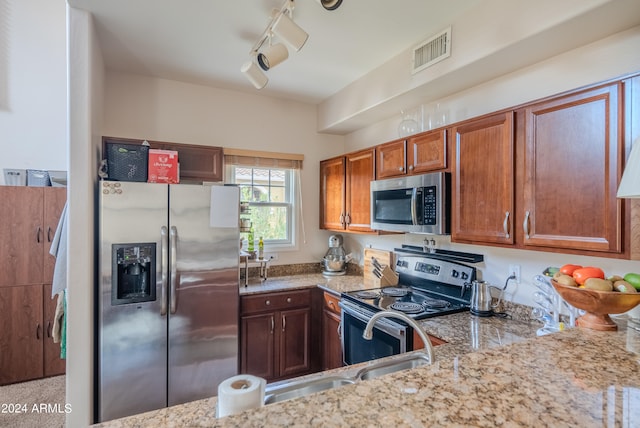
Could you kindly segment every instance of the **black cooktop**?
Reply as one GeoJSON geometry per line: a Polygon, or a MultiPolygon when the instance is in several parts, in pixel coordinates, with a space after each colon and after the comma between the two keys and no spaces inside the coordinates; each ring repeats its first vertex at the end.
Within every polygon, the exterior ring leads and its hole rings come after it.
{"type": "Polygon", "coordinates": [[[383,310],[393,310],[401,312],[415,319],[421,319],[460,312],[469,310],[469,305],[465,302],[431,293],[416,288],[405,286],[398,286],[396,287],[389,287],[355,291],[342,294],[342,298],[364,306],[375,312],[383,310]]]}

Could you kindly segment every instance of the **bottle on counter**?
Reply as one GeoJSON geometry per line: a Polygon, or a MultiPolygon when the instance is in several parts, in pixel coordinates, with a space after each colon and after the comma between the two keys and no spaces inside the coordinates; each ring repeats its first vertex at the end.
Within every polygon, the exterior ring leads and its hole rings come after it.
{"type": "Polygon", "coordinates": [[[263,259],[264,253],[264,245],[263,238],[264,237],[260,236],[258,244],[258,257],[259,259],[263,259]]]}
{"type": "Polygon", "coordinates": [[[252,252],[255,250],[254,245],[255,245],[254,238],[254,233],[253,226],[251,226],[249,230],[248,236],[247,240],[248,240],[247,250],[248,252],[252,252]]]}

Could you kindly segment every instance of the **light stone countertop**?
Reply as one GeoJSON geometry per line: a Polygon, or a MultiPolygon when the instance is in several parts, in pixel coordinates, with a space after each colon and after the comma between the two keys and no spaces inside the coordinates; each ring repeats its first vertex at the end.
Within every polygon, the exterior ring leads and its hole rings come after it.
{"type": "MultiPolygon", "coordinates": [[[[616,332],[600,332],[579,328],[539,337],[534,334],[540,325],[495,317],[479,318],[465,312],[420,321],[428,333],[450,342],[433,348],[437,359],[433,364],[274,404],[219,419],[215,418],[216,397],[209,398],[104,423],[99,427],[262,427],[267,426],[316,427],[457,426],[489,427],[502,426],[571,427],[640,426],[640,331],[626,327],[625,317],[614,318],[621,328],[616,332]]],[[[358,289],[357,277],[325,278],[318,274],[277,278],[247,287],[242,294],[303,288],[308,281],[334,292],[358,289]]],[[[371,362],[305,377],[339,374],[350,376],[362,366],[371,362]]]]}

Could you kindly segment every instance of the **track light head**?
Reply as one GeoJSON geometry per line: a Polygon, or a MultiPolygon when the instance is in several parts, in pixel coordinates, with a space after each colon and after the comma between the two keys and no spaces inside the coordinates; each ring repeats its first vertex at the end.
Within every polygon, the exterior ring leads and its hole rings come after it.
{"type": "Polygon", "coordinates": [[[288,58],[288,50],[282,43],[278,43],[273,45],[268,46],[267,48],[257,55],[257,61],[259,65],[263,70],[267,71],[272,68],[279,64],[288,58]]]}
{"type": "Polygon", "coordinates": [[[280,37],[296,51],[299,51],[304,45],[308,38],[308,34],[300,27],[294,23],[292,19],[284,13],[281,13],[275,21],[272,27],[273,33],[280,37]]]}
{"type": "Polygon", "coordinates": [[[257,89],[262,89],[266,85],[268,81],[267,77],[253,60],[251,60],[242,65],[241,71],[254,86],[257,89]]]}
{"type": "Polygon", "coordinates": [[[324,9],[332,11],[333,10],[337,9],[342,4],[342,0],[317,0],[317,1],[324,9]]]}

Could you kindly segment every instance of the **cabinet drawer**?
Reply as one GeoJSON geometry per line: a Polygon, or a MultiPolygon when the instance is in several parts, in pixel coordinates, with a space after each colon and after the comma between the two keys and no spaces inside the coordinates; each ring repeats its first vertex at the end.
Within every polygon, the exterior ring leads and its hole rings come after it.
{"type": "Polygon", "coordinates": [[[324,292],[324,301],[323,305],[324,309],[325,309],[338,315],[341,313],[341,309],[339,306],[340,297],[328,292],[324,292]]]}
{"type": "Polygon", "coordinates": [[[245,314],[286,309],[311,305],[311,289],[285,292],[267,293],[254,295],[242,296],[241,303],[241,313],[245,314]]]}

